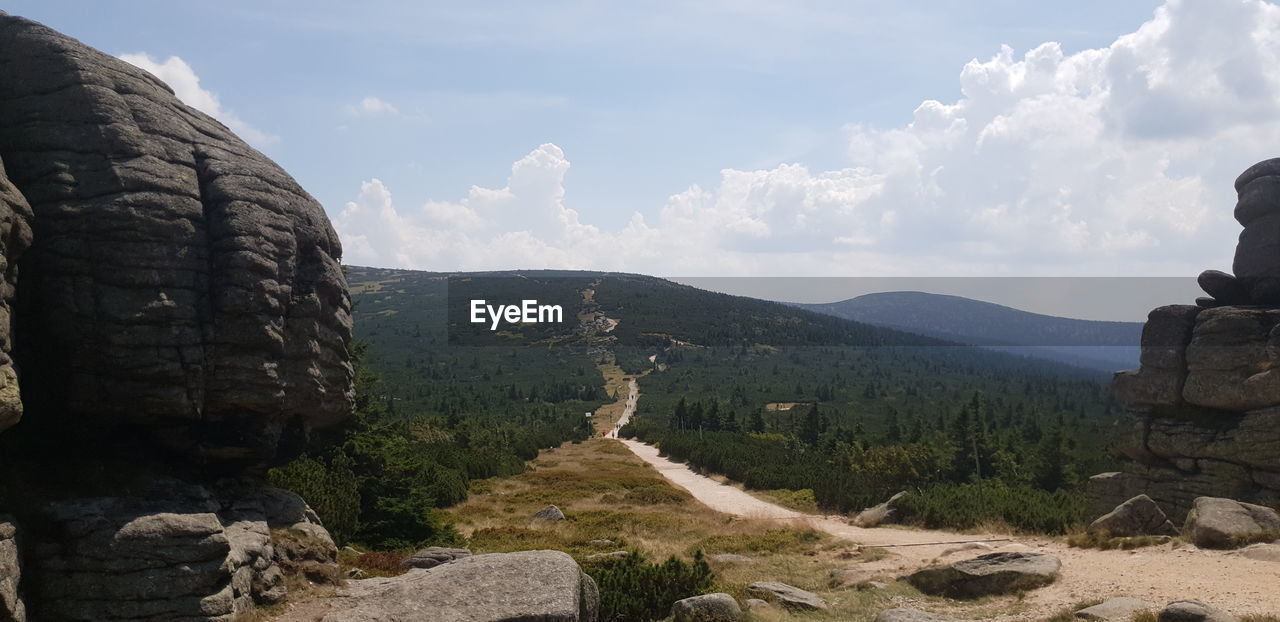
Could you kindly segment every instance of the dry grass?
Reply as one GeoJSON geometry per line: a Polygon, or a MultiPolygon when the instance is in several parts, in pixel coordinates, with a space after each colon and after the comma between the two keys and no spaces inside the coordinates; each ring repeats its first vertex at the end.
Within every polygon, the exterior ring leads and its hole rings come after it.
{"type": "MultiPolygon", "coordinates": [[[[942,600],[926,597],[890,575],[875,577],[891,586],[883,591],[831,586],[830,571],[890,555],[883,549],[864,549],[855,555],[854,546],[808,526],[804,521],[787,522],[730,518],[696,502],[616,441],[598,438],[575,445],[567,444],[531,462],[532,470],[521,475],[478,482],[471,499],[448,510],[476,553],[539,549],[564,550],[580,560],[586,555],[617,550],[638,550],[650,559],[659,560],[673,555],[687,560],[698,549],[709,555],[734,552],[751,558],[750,563],[712,564],[716,571],[715,591],[724,591],[742,599],[748,598],[745,587],[756,580],[779,581],[818,593],[832,605],[831,613],[806,615],[814,619],[872,620],[877,612],[908,602],[935,608],[944,604],[942,600]],[[532,521],[532,514],[549,504],[556,504],[568,517],[562,522],[532,521]]],[[[796,619],[784,612],[761,612],[753,620],[796,619]]]]}

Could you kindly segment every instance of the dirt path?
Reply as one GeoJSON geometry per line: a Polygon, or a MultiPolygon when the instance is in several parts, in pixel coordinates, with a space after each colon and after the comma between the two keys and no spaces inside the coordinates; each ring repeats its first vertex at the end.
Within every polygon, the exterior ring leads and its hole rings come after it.
{"type": "Polygon", "coordinates": [[[637,380],[633,378],[628,381],[629,391],[622,414],[613,428],[605,434],[605,438],[618,438],[618,430],[628,423],[636,408],[639,394],[637,380]]]}
{"type": "MultiPolygon", "coordinates": [[[[1025,599],[1032,611],[1010,619],[1036,619],[1053,615],[1079,602],[1125,596],[1139,598],[1159,607],[1176,600],[1195,598],[1236,614],[1280,614],[1280,563],[1253,560],[1228,552],[1159,546],[1130,551],[1106,551],[1070,548],[1059,539],[1013,536],[1013,542],[990,542],[996,550],[1028,550],[1056,555],[1063,563],[1062,578],[1051,586],[1028,593],[1025,599]]],[[[889,546],[894,555],[861,567],[895,577],[933,562],[952,544],[924,544],[1004,538],[1012,536],[958,534],[949,532],[893,528],[860,528],[847,524],[842,518],[808,515],[758,499],[738,488],[712,480],[662,456],[655,447],[627,439],[620,439],[633,453],[660,471],[664,477],[716,511],[748,519],[805,521],[814,528],[868,546],[889,546]]],[[[638,386],[633,379],[624,417],[629,418],[639,398],[638,386]]],[[[966,551],[943,558],[947,561],[961,560],[983,551],[966,551]]]]}

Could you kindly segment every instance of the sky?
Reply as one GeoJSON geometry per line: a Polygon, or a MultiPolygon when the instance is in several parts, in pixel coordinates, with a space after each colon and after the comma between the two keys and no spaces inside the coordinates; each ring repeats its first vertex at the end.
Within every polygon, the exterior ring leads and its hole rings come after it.
{"type": "Polygon", "coordinates": [[[1239,226],[1232,218],[1234,177],[1254,162],[1280,154],[1280,7],[1259,0],[1016,2],[1010,0],[831,2],[738,0],[686,2],[190,2],[10,0],[7,12],[30,17],[158,75],[188,104],[211,114],[284,167],[323,204],[339,232],[348,264],[438,270],[561,268],[615,270],[676,277],[1055,276],[1188,277],[1208,268],[1229,270],[1239,226]]]}

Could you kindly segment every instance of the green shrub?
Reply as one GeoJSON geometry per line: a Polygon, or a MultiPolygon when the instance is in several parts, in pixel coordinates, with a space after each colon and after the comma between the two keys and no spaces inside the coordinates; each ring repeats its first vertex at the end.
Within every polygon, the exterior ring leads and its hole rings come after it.
{"type": "Polygon", "coordinates": [[[600,604],[599,621],[604,622],[645,622],[666,618],[670,613],[672,603],[678,600],[706,593],[710,590],[714,580],[713,572],[699,551],[694,554],[692,562],[685,562],[672,556],[662,563],[648,563],[638,551],[631,551],[626,558],[613,558],[585,563],[585,570],[595,580],[600,591],[600,604]]]}
{"type": "Polygon", "coordinates": [[[916,523],[929,528],[966,529],[993,522],[1003,522],[1018,529],[1042,533],[1063,534],[1083,521],[1084,503],[1083,494],[1063,490],[1048,492],[1026,486],[1011,487],[994,481],[986,481],[979,483],[955,484],[940,484],[908,493],[896,503],[906,522],[916,523]]]}

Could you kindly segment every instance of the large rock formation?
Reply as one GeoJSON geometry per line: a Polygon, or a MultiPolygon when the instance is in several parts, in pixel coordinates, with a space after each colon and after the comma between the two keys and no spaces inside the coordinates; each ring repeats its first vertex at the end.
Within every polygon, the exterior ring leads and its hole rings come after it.
{"type": "Polygon", "coordinates": [[[285,593],[283,574],[294,572],[314,581],[337,579],[333,542],[300,498],[264,485],[264,469],[297,453],[313,428],[340,422],[352,407],[351,315],[338,240],[321,207],[286,173],[215,120],[185,105],[157,77],[35,23],[0,12],[0,432],[0,512],[17,518],[0,524],[0,621],[24,617],[43,620],[233,619],[255,604],[275,602],[285,593]]]}
{"type": "Polygon", "coordinates": [[[1254,165],[1235,182],[1239,197],[1234,216],[1245,228],[1240,237],[1232,275],[1212,270],[1201,275],[1200,284],[1211,297],[1198,299],[1196,305],[1173,305],[1153,309],[1143,332],[1140,370],[1117,373],[1112,389],[1127,411],[1119,448],[1129,460],[1122,472],[1098,475],[1090,480],[1090,519],[1137,495],[1145,494],[1160,504],[1175,522],[1183,520],[1197,497],[1208,496],[1253,501],[1280,500],[1280,193],[1280,162],[1279,158],[1254,165]]]}

